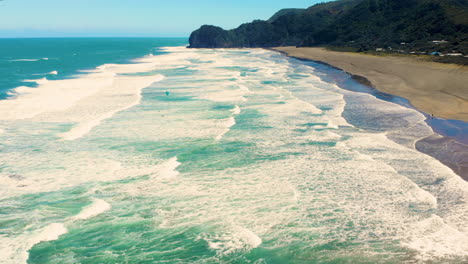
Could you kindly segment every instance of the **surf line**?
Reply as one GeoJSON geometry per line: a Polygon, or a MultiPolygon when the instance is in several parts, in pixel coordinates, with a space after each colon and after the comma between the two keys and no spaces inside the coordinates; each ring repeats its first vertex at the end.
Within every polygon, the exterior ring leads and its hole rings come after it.
{"type": "Polygon", "coordinates": [[[225,128],[225,130],[214,139],[218,141],[221,140],[224,135],[230,131],[230,128],[236,124],[236,121],[234,117],[235,116],[239,115],[241,112],[241,110],[239,106],[237,105],[235,105],[235,107],[229,111],[231,112],[233,116],[223,120],[222,124],[225,128]]]}
{"type": "Polygon", "coordinates": [[[97,198],[92,198],[93,202],[89,205],[83,208],[79,214],[70,218],[69,220],[62,223],[52,223],[43,228],[38,231],[33,233],[33,237],[29,239],[26,246],[18,248],[23,252],[20,255],[22,263],[26,263],[29,257],[29,251],[36,245],[42,242],[55,241],[65,234],[69,232],[65,225],[66,224],[81,220],[86,220],[97,216],[111,209],[111,205],[105,201],[97,198]]]}
{"type": "MultiPolygon", "coordinates": [[[[72,141],[80,138],[84,136],[90,132],[93,128],[101,124],[101,122],[107,119],[111,118],[116,114],[137,105],[141,102],[141,90],[149,86],[153,83],[161,81],[164,79],[164,75],[158,75],[151,77],[133,77],[125,79],[120,77],[121,83],[118,78],[115,82],[117,86],[122,86],[126,87],[130,85],[134,85],[132,96],[133,100],[123,104],[116,104],[114,109],[109,109],[109,111],[90,117],[93,119],[83,120],[74,127],[71,130],[60,135],[61,139],[67,141],[72,141]]],[[[128,93],[128,89],[123,89],[120,91],[116,91],[112,85],[109,89],[114,91],[106,93],[104,96],[110,97],[114,97],[118,98],[120,95],[128,93]]]]}

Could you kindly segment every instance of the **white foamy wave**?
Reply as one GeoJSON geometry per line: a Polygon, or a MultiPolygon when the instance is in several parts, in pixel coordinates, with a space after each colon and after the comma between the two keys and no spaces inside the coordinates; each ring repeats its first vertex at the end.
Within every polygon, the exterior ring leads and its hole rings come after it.
{"type": "Polygon", "coordinates": [[[45,84],[49,82],[49,81],[45,76],[44,78],[38,79],[25,80],[22,82],[34,82],[40,85],[41,84],[45,84]]]}
{"type": "Polygon", "coordinates": [[[76,107],[71,109],[67,113],[68,117],[74,117],[79,120],[79,124],[69,131],[60,135],[61,139],[70,141],[78,139],[89,133],[92,129],[100,124],[104,120],[111,118],[117,113],[125,110],[139,104],[141,97],[141,89],[147,87],[153,83],[163,80],[165,76],[159,75],[155,76],[137,77],[117,77],[114,84],[107,89],[104,89],[91,98],[87,98],[88,100],[83,102],[76,107]],[[108,103],[97,108],[96,109],[96,104],[103,104],[107,102],[108,103]]]}
{"type": "Polygon", "coordinates": [[[293,97],[286,100],[285,99],[283,104],[278,104],[272,105],[267,108],[261,106],[257,106],[251,107],[267,112],[271,116],[289,116],[294,117],[299,115],[302,113],[306,112],[317,115],[322,113],[322,111],[314,105],[305,101],[293,97]]]}
{"type": "Polygon", "coordinates": [[[156,167],[154,174],[155,177],[167,179],[173,178],[179,175],[180,174],[176,169],[182,164],[178,161],[177,157],[173,157],[164,163],[156,167]]]}
{"type": "MultiPolygon", "coordinates": [[[[57,240],[61,236],[67,233],[68,230],[63,223],[52,223],[41,229],[15,238],[4,237],[0,236],[1,242],[4,244],[0,248],[0,263],[27,263],[29,256],[29,250],[37,244],[44,242],[57,240]]],[[[110,209],[112,207],[106,202],[99,199],[93,199],[93,203],[81,211],[80,214],[70,219],[71,221],[88,219],[96,216],[110,209]]]]}
{"type": "Polygon", "coordinates": [[[100,199],[93,198],[93,203],[85,208],[77,215],[72,218],[72,220],[84,220],[92,218],[107,211],[111,209],[111,205],[105,201],[100,199]]]}
{"type": "Polygon", "coordinates": [[[70,141],[78,139],[82,137],[88,133],[95,127],[97,126],[104,120],[112,117],[113,115],[121,110],[117,109],[117,110],[111,112],[105,113],[97,117],[96,119],[85,122],[83,122],[76,126],[71,130],[67,132],[60,135],[59,135],[63,140],[70,141]]]}
{"type": "Polygon", "coordinates": [[[216,102],[245,102],[248,100],[242,95],[244,94],[240,94],[235,91],[227,91],[229,92],[224,92],[220,93],[218,92],[210,93],[200,96],[200,98],[213,101],[216,102]]]}
{"type": "Polygon", "coordinates": [[[321,81],[319,77],[313,75],[313,71],[309,69],[310,67],[305,66],[302,70],[311,75],[300,80],[296,80],[298,86],[306,87],[308,89],[294,89],[294,96],[299,99],[309,103],[315,106],[322,106],[326,108],[325,112],[331,126],[330,128],[341,126],[352,126],[343,117],[342,115],[347,104],[342,93],[343,90],[334,84],[329,84],[321,81]]]}
{"type": "Polygon", "coordinates": [[[45,57],[46,58],[42,58],[42,60],[49,60],[49,58],[45,57]]]}
{"type": "Polygon", "coordinates": [[[68,232],[68,231],[62,223],[53,223],[44,228],[40,233],[33,238],[31,242],[34,245],[41,242],[51,241],[56,240],[62,235],[68,232]]]}
{"type": "Polygon", "coordinates": [[[95,119],[83,122],[78,125],[68,132],[61,134],[60,137],[64,140],[70,141],[78,139],[82,137],[88,133],[95,127],[99,125],[103,120],[110,118],[116,113],[125,109],[127,108],[123,108],[121,109],[117,109],[113,111],[105,113],[99,116],[95,119]]]}
{"type": "Polygon", "coordinates": [[[229,110],[231,111],[233,115],[239,115],[241,112],[241,110],[239,106],[237,104],[233,109],[229,110]]]}
{"type": "Polygon", "coordinates": [[[333,123],[333,122],[330,121],[326,127],[329,128],[334,129],[338,129],[338,125],[333,123]]]}
{"type": "Polygon", "coordinates": [[[225,130],[220,134],[216,137],[216,140],[220,140],[226,133],[230,131],[230,128],[236,124],[235,118],[233,117],[229,117],[229,118],[222,120],[222,122],[220,124],[225,127],[225,130]]]}
{"type": "Polygon", "coordinates": [[[262,244],[262,239],[256,234],[250,230],[243,227],[237,226],[234,227],[232,232],[227,233],[208,236],[204,238],[208,243],[209,247],[217,252],[218,255],[226,255],[237,252],[242,251],[247,251],[256,248],[262,244]]]}
{"type": "Polygon", "coordinates": [[[29,88],[19,87],[14,90],[20,95],[11,100],[6,100],[0,101],[0,120],[11,120],[32,118],[43,113],[50,112],[63,111],[77,103],[81,99],[95,93],[104,87],[109,86],[113,83],[114,74],[106,72],[99,72],[82,76],[80,78],[63,80],[43,82],[36,88],[29,88]]]}
{"type": "MultiPolygon", "coordinates": [[[[133,171],[122,166],[120,162],[114,160],[102,158],[101,154],[87,152],[76,149],[73,153],[58,153],[52,150],[46,150],[40,155],[34,156],[34,161],[38,164],[35,170],[29,169],[30,165],[26,161],[21,159],[21,155],[13,153],[2,153],[1,157],[2,163],[10,164],[14,163],[18,171],[4,172],[0,174],[0,179],[2,179],[2,185],[0,185],[0,197],[12,197],[30,193],[47,192],[91,182],[96,181],[110,181],[129,177],[133,171]],[[50,170],[48,166],[62,166],[68,169],[62,171],[50,170]],[[8,176],[17,174],[21,177],[21,181],[14,180],[8,176]]],[[[9,133],[4,136],[9,136],[14,137],[16,133],[9,133]]],[[[17,130],[12,129],[11,132],[17,132],[17,130]]],[[[62,144],[65,142],[57,142],[57,144],[62,144]]]]}
{"type": "Polygon", "coordinates": [[[58,73],[58,71],[52,71],[47,74],[53,75],[57,75],[58,73]]]}
{"type": "Polygon", "coordinates": [[[237,229],[240,234],[240,235],[246,243],[250,249],[256,248],[261,245],[262,241],[262,239],[256,234],[250,230],[242,227],[237,227],[237,229]]]}
{"type": "Polygon", "coordinates": [[[0,237],[2,244],[0,248],[0,263],[25,264],[27,263],[29,256],[29,250],[34,246],[42,242],[52,241],[56,240],[61,236],[68,232],[67,228],[61,223],[53,223],[37,231],[14,238],[4,237],[0,235],[0,237]]]}
{"type": "Polygon", "coordinates": [[[243,85],[239,85],[240,90],[244,91],[245,92],[250,93],[251,92],[249,88],[243,85]]]}
{"type": "Polygon", "coordinates": [[[13,60],[9,60],[12,62],[33,62],[41,60],[39,59],[17,59],[13,60]]]}
{"type": "MultiPolygon", "coordinates": [[[[171,183],[180,179],[177,176],[181,173],[177,169],[181,164],[176,156],[161,163],[156,166],[148,167],[140,169],[129,171],[133,176],[150,175],[150,182],[146,181],[140,182],[135,185],[127,185],[121,189],[131,195],[139,195],[137,196],[146,195],[153,195],[158,192],[155,190],[161,187],[168,183],[171,183]]],[[[167,216],[171,213],[167,213],[163,210],[157,212],[164,218],[163,222],[165,222],[159,226],[165,226],[168,222],[167,216]]]]}
{"type": "MultiPolygon", "coordinates": [[[[130,64],[109,64],[103,65],[91,71],[86,71],[87,74],[80,75],[73,79],[60,80],[50,81],[45,78],[32,80],[24,80],[27,82],[34,82],[40,85],[26,94],[21,94],[11,100],[4,100],[0,102],[0,119],[5,120],[26,119],[35,117],[41,114],[47,113],[47,118],[43,116],[43,119],[54,119],[53,112],[63,111],[73,106],[83,99],[104,90],[113,84],[115,78],[121,80],[132,79],[134,84],[126,83],[124,88],[122,84],[107,90],[109,92],[118,91],[122,94],[125,89],[135,92],[135,89],[139,91],[143,88],[138,85],[143,85],[148,86],[147,80],[153,78],[153,82],[159,80],[154,80],[154,76],[116,76],[116,74],[131,74],[139,72],[146,72],[152,70],[158,62],[154,59],[149,62],[142,62],[130,64]]],[[[125,109],[121,103],[119,106],[105,111],[106,113],[116,109],[125,109]]],[[[54,120],[58,122],[74,118],[72,115],[69,119],[65,114],[65,120],[54,120]]],[[[93,108],[102,107],[99,102],[93,108]]],[[[104,114],[103,111],[99,111],[98,116],[104,114]]],[[[54,71],[49,74],[58,74],[58,72],[54,71]]],[[[135,98],[130,98],[133,103],[135,98]]]]}
{"type": "Polygon", "coordinates": [[[463,257],[468,257],[468,235],[448,225],[438,216],[432,215],[433,216],[420,222],[415,225],[413,233],[415,233],[413,240],[404,244],[409,248],[418,251],[418,258],[423,261],[427,261],[439,258],[450,258],[454,256],[463,257]]]}
{"type": "Polygon", "coordinates": [[[19,244],[11,245],[2,250],[7,255],[1,255],[0,260],[7,260],[1,263],[27,263],[29,256],[29,250],[35,245],[41,242],[44,242],[56,240],[62,235],[67,233],[68,231],[63,224],[59,223],[54,223],[47,226],[32,236],[31,238],[24,240],[14,241],[19,244]]]}

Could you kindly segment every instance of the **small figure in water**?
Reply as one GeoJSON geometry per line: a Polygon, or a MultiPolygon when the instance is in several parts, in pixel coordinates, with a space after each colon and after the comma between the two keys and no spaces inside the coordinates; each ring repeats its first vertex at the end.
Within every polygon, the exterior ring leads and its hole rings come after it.
{"type": "Polygon", "coordinates": [[[165,92],[167,97],[168,96],[170,95],[170,92],[168,91],[165,92]]]}

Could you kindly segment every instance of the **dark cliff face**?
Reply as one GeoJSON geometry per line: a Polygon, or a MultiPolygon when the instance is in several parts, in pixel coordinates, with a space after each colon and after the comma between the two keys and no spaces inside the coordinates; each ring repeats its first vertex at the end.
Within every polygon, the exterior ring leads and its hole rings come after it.
{"type": "Polygon", "coordinates": [[[204,25],[199,29],[193,32],[189,38],[190,48],[214,48],[233,47],[229,40],[229,32],[219,27],[208,25],[204,25]]]}
{"type": "Polygon", "coordinates": [[[288,45],[303,46],[328,45],[350,47],[366,50],[391,47],[399,49],[402,42],[413,50],[428,50],[435,47],[440,51],[457,51],[468,55],[468,0],[341,0],[316,5],[304,10],[283,10],[278,12],[269,21],[262,21],[258,20],[244,24],[233,30],[226,30],[213,26],[204,26],[193,32],[190,38],[190,48],[197,48],[265,47],[282,46],[288,45]],[[430,43],[434,40],[447,40],[446,44],[435,46],[430,43]]]}
{"type": "Polygon", "coordinates": [[[265,21],[256,20],[251,23],[246,23],[235,29],[228,31],[216,26],[205,25],[192,33],[189,40],[190,44],[189,48],[222,48],[245,47],[265,47],[278,46],[283,44],[283,36],[288,33],[277,27],[272,24],[265,21]]]}

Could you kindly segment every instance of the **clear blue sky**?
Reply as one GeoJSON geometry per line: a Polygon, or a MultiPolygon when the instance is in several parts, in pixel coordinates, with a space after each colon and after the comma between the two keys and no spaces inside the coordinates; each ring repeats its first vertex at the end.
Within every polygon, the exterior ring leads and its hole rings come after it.
{"type": "Polygon", "coordinates": [[[236,27],[242,23],[251,21],[255,19],[267,19],[278,10],[284,8],[304,8],[325,0],[201,0],[2,0],[0,4],[0,37],[62,37],[85,36],[133,36],[188,37],[191,31],[204,24],[215,24],[228,29],[236,27]]]}

